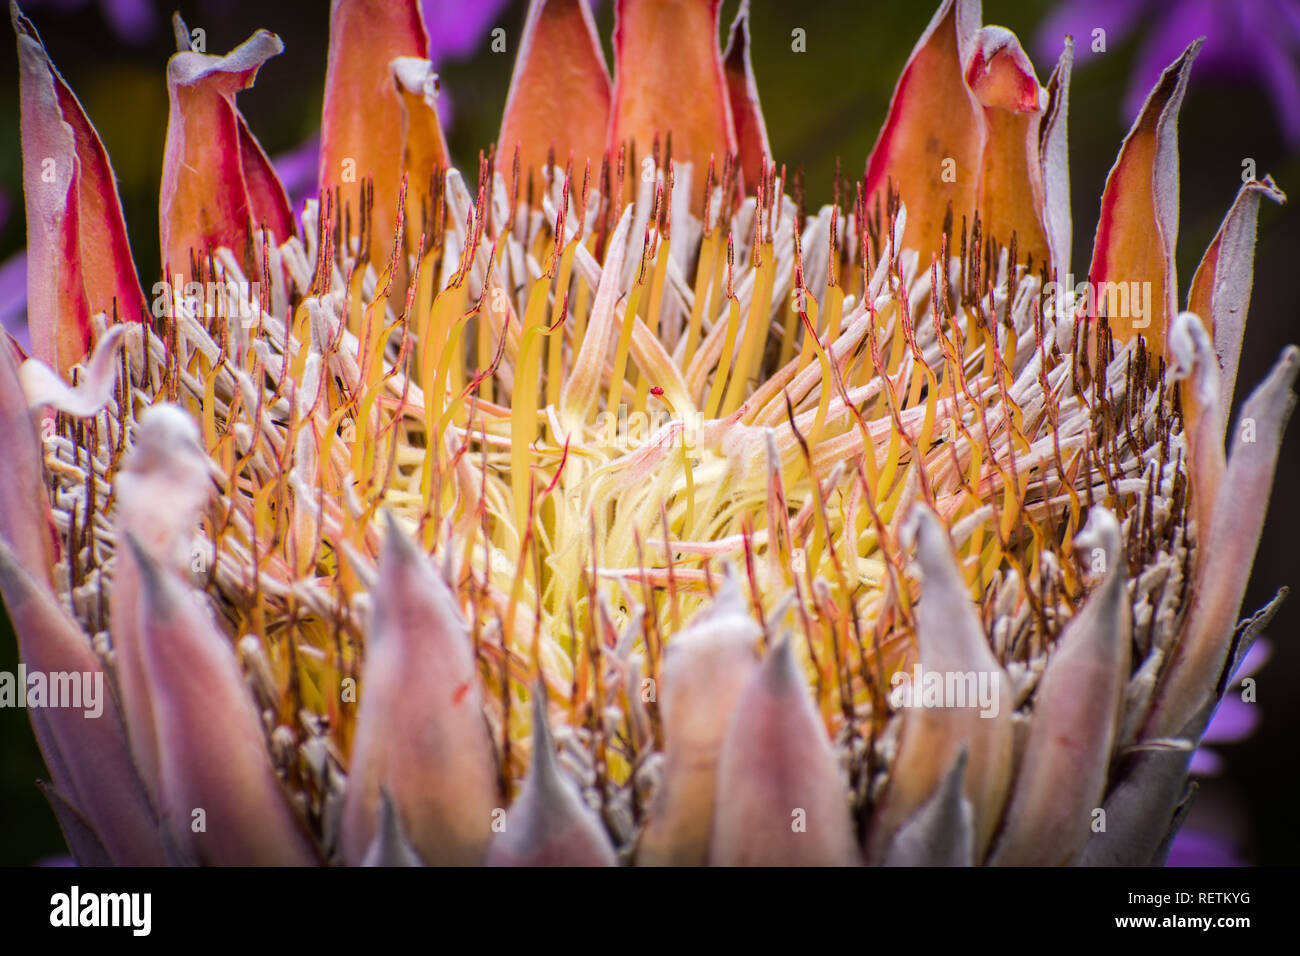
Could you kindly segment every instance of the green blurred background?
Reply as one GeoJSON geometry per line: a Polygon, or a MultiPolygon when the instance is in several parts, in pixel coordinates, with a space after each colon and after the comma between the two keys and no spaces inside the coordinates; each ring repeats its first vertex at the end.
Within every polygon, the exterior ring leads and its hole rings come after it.
{"type": "MultiPolygon", "coordinates": [[[[931,2],[753,0],[754,67],[775,159],[793,168],[804,167],[810,208],[829,200],[837,156],[849,176],[858,175],[880,128],[896,78],[934,10],[931,2]],[[792,52],[791,33],[806,30],[807,53],[792,52]]],[[[113,36],[99,4],[49,1],[27,7],[54,61],[79,97],[107,146],[116,171],[135,256],[146,287],[158,263],[157,203],[167,111],[164,65],[173,48],[168,18],[175,5],[157,3],[157,28],[149,41],[132,46],[113,36]]],[[[1267,864],[1300,863],[1300,829],[1295,824],[1293,786],[1300,777],[1300,693],[1299,601],[1285,605],[1268,633],[1275,645],[1273,660],[1259,676],[1260,729],[1247,741],[1223,747],[1226,775],[1205,785],[1194,813],[1193,825],[1220,832],[1248,861],[1267,864]]],[[[1284,188],[1300,189],[1300,156],[1287,148],[1268,100],[1253,82],[1193,81],[1180,122],[1182,204],[1178,270],[1184,290],[1239,186],[1243,159],[1250,156],[1284,188]]],[[[239,95],[239,106],[270,155],[283,154],[318,130],[328,34],[328,4],[199,0],[178,4],[189,25],[207,30],[207,53],[223,53],[263,26],[282,36],[286,52],[266,63],[254,88],[239,95]]],[[[1075,269],[1086,271],[1101,189],[1128,125],[1119,108],[1148,24],[1143,22],[1132,36],[1095,55],[1080,36],[1069,115],[1075,269]]],[[[1261,211],[1255,287],[1236,400],[1265,375],[1284,343],[1300,340],[1296,321],[1299,233],[1295,211],[1266,204],[1261,211]]],[[[28,864],[65,851],[54,819],[32,782],[46,774],[24,710],[0,709],[0,864],[28,864]]],[[[473,54],[441,65],[442,86],[454,106],[448,136],[454,158],[468,168],[497,133],[525,3],[505,6],[491,25],[507,30],[507,54],[492,53],[486,30],[473,54]]],[[[1300,438],[1294,427],[1283,449],[1273,500],[1245,609],[1260,607],[1282,584],[1300,584],[1295,555],[1300,519],[1295,490],[1300,476],[1300,438]]],[[[5,42],[0,68],[0,190],[11,203],[0,233],[0,262],[26,245],[22,207],[16,56],[5,42]]],[[[1010,26],[1026,43],[1044,84],[1054,64],[1040,56],[1031,38],[1053,4],[1031,0],[985,0],[985,22],[1010,26]]],[[[16,645],[0,614],[0,671],[16,669],[16,645]]],[[[595,13],[612,64],[613,0],[602,0],[595,13]]],[[[722,42],[739,0],[725,0],[722,42]]]]}

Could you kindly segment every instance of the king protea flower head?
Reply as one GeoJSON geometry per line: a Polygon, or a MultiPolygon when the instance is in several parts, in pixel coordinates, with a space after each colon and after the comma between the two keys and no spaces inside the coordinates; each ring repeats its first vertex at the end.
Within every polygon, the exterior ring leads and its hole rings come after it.
{"type": "Polygon", "coordinates": [[[1159,861],[1186,808],[1188,761],[1238,662],[1273,609],[1237,621],[1265,510],[1299,356],[1289,348],[1228,430],[1261,199],[1285,199],[1270,179],[1246,183],[1182,297],[1173,262],[1179,211],[1177,117],[1197,43],[1164,71],[1110,171],[1086,283],[1073,282],[1066,127],[1071,41],[1044,87],[1013,33],[982,24],[979,2],[945,0],[915,47],[861,180],[840,179],[832,203],[815,208],[771,156],[749,59],[746,7],[718,51],[719,0],[618,0],[612,82],[583,0],[532,0],[497,144],[467,174],[449,165],[419,3],[333,0],[318,193],[299,222],[235,100],[282,42],[263,30],[223,57],[181,47],[165,70],[171,106],[161,190],[159,281],[147,296],[133,267],[109,160],[91,123],[17,7],[33,357],[0,348],[0,434],[8,451],[0,496],[0,585],[29,669],[101,673],[113,690],[99,719],[72,708],[31,711],[52,778],[48,796],[79,861],[123,863],[1143,863],[1159,861]]]}

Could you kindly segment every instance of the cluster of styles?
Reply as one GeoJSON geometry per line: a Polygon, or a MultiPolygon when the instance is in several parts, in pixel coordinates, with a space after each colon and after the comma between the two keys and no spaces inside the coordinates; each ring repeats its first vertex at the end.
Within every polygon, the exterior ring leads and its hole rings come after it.
{"type": "Polygon", "coordinates": [[[1250,291],[1258,202],[1285,198],[1267,177],[1244,185],[1178,307],[1178,113],[1198,43],[1167,69],[1123,144],[1106,185],[1087,279],[1099,288],[1151,290],[1142,315],[1047,288],[1073,274],[1066,128],[1071,40],[1044,88],[1014,34],[982,23],[978,0],[945,0],[914,48],[861,179],[838,178],[831,203],[810,210],[799,178],[772,162],[750,62],[747,7],[719,51],[719,0],[618,0],[612,81],[584,0],[531,0],[497,144],[468,178],[450,165],[416,0],[333,0],[318,193],[299,220],[235,101],[282,42],[263,30],[224,57],[190,50],[184,23],[166,73],[171,107],[161,191],[162,309],[150,308],[133,265],[108,158],[94,128],[17,7],[33,356],[0,346],[0,586],[29,668],[106,674],[105,712],[30,711],[53,781],[46,791],[74,853],[82,863],[328,864],[1088,864],[1159,862],[1186,809],[1188,758],[1270,608],[1238,624],[1300,355],[1290,348],[1244,405],[1242,429],[1226,428],[1250,291]],[[624,416],[653,424],[653,435],[611,442],[608,425],[624,416]],[[894,691],[909,674],[941,682],[905,701],[894,691]]]}

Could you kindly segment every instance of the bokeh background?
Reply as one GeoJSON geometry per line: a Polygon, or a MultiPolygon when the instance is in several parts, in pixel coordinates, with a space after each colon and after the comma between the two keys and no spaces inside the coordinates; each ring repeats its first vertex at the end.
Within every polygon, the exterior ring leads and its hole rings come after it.
{"type": "MultiPolygon", "coordinates": [[[[1145,90],[1188,41],[1203,33],[1211,37],[1193,73],[1180,124],[1182,191],[1177,271],[1184,291],[1240,184],[1244,159],[1300,194],[1300,0],[984,0],[985,21],[1014,28],[1028,48],[1042,83],[1046,83],[1068,29],[1077,40],[1069,113],[1075,269],[1086,272],[1104,180],[1145,90]],[[1106,30],[1106,52],[1092,51],[1095,29],[1106,30]]],[[[894,83],[938,0],[752,0],[753,63],[775,160],[805,171],[810,208],[829,200],[837,157],[848,176],[859,175],[885,116],[894,83]],[[805,30],[806,53],[791,49],[795,29],[805,30]]],[[[174,4],[142,0],[29,0],[21,4],[102,136],[115,167],[137,265],[147,288],[158,268],[157,204],[168,106],[163,66],[174,49],[170,21],[174,4]]],[[[1262,864],[1300,864],[1294,785],[1300,776],[1300,598],[1292,598],[1269,628],[1273,658],[1259,674],[1253,734],[1218,748],[1222,770],[1204,781],[1189,826],[1218,838],[1216,857],[1262,864]]],[[[295,194],[314,190],[314,137],[319,127],[328,35],[328,3],[187,0],[177,6],[191,27],[206,30],[207,53],[225,53],[262,26],[280,34],[287,49],[264,66],[254,88],[239,95],[239,106],[295,194]]],[[[478,151],[495,139],[526,5],[522,0],[424,0],[433,57],[439,62],[449,145],[458,163],[473,170],[478,151]],[[507,52],[491,52],[491,30],[505,29],[507,52]]],[[[1299,341],[1300,221],[1294,208],[1261,208],[1254,291],[1238,381],[1237,400],[1264,376],[1285,344],[1299,341]]],[[[24,710],[0,709],[0,864],[32,864],[66,852],[53,817],[33,783],[46,773],[24,710]]],[[[23,320],[25,223],[23,212],[16,57],[9,41],[0,47],[0,319],[19,336],[23,320]]],[[[1300,586],[1300,502],[1300,428],[1293,426],[1283,448],[1274,495],[1244,610],[1262,606],[1282,585],[1300,586]]],[[[610,64],[615,0],[596,0],[594,7],[610,64]]],[[[0,612],[0,670],[16,670],[16,644],[0,612]]],[[[740,1],[724,0],[721,43],[740,1]]]]}

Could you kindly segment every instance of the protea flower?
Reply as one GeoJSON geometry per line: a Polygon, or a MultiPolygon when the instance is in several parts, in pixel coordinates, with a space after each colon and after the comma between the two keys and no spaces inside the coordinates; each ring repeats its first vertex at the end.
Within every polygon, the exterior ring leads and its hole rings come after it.
{"type": "Polygon", "coordinates": [[[171,110],[162,183],[160,280],[147,297],[133,269],[108,159],[89,121],[18,10],[33,358],[0,350],[0,416],[6,448],[0,583],[29,669],[105,673],[115,693],[97,721],[76,710],[31,711],[54,780],[48,796],[81,862],[552,864],[1146,863],[1159,860],[1186,807],[1188,761],[1238,662],[1275,606],[1237,623],[1297,369],[1291,348],[1226,429],[1249,293],[1258,201],[1284,198],[1269,179],[1245,184],[1179,306],[1177,116],[1197,43],[1165,71],[1124,144],[1106,186],[1088,280],[1072,281],[1066,139],[1070,40],[1045,89],[1013,33],[981,23],[979,3],[945,0],[913,51],[861,180],[844,179],[819,211],[771,157],[749,60],[746,10],[718,52],[719,0],[619,0],[612,84],[582,0],[533,0],[496,146],[466,175],[449,165],[418,3],[334,0],[318,194],[298,223],[235,98],[282,44],[263,31],[224,57],[183,49],[167,65],[171,110]]]}

